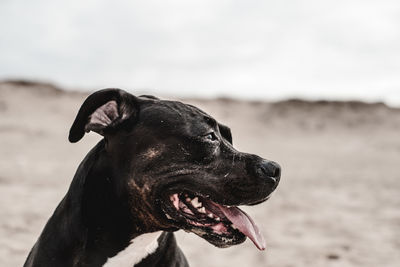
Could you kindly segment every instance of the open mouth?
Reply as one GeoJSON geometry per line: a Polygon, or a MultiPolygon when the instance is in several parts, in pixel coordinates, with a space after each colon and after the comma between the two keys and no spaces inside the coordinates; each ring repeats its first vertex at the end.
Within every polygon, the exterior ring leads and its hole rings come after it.
{"type": "Polygon", "coordinates": [[[167,218],[174,221],[180,225],[182,229],[193,232],[199,235],[215,245],[221,247],[226,247],[232,245],[242,243],[245,239],[247,235],[259,250],[264,250],[266,246],[264,237],[261,234],[257,226],[248,214],[237,207],[218,204],[207,197],[200,196],[200,195],[187,192],[169,194],[170,205],[165,211],[167,218]]]}

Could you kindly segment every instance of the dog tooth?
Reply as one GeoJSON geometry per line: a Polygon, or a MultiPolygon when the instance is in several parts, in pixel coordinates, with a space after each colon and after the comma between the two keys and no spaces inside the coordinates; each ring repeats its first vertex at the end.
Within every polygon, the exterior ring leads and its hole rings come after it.
{"type": "Polygon", "coordinates": [[[204,213],[205,215],[206,212],[205,207],[201,207],[203,208],[199,208],[198,210],[200,213],[204,213]]]}
{"type": "Polygon", "coordinates": [[[216,221],[220,221],[221,219],[218,217],[215,218],[216,221]]]}
{"type": "Polygon", "coordinates": [[[237,229],[237,227],[233,224],[231,224],[231,226],[233,229],[237,229]]]}
{"type": "Polygon", "coordinates": [[[195,197],[192,201],[191,199],[191,204],[196,208],[200,208],[202,205],[202,203],[198,201],[198,197],[195,197]]]}
{"type": "Polygon", "coordinates": [[[210,218],[214,218],[214,215],[211,213],[210,213],[206,215],[210,218]]]}
{"type": "Polygon", "coordinates": [[[172,217],[170,215],[166,214],[165,214],[168,219],[172,219],[172,217]]]}
{"type": "Polygon", "coordinates": [[[185,212],[189,214],[194,215],[194,213],[188,208],[186,207],[182,210],[185,212]]]}

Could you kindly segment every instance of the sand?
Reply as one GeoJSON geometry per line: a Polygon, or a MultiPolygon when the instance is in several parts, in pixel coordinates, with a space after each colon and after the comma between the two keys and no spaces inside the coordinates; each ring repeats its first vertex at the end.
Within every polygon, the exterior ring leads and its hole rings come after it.
{"type": "MultiPolygon", "coordinates": [[[[244,208],[257,222],[267,241],[267,250],[260,253],[249,240],[241,245],[225,249],[216,248],[196,236],[181,231],[177,233],[179,243],[192,266],[241,266],[299,267],[306,266],[330,266],[399,267],[400,261],[400,110],[387,107],[383,103],[340,102],[292,100],[274,103],[260,102],[248,102],[226,99],[203,100],[187,99],[183,101],[199,106],[217,119],[231,127],[235,146],[240,150],[257,154],[280,163],[283,169],[281,184],[270,200],[258,206],[244,208]]],[[[22,82],[1,82],[0,88],[0,266],[21,266],[49,217],[65,193],[79,163],[91,147],[100,140],[100,136],[92,133],[76,144],[70,144],[67,139],[68,131],[76,113],[87,93],[65,92],[49,84],[22,82]]]]}

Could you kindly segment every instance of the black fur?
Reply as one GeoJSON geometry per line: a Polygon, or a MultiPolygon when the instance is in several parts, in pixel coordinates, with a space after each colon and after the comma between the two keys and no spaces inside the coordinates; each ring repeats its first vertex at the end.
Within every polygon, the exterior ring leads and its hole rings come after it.
{"type": "MultiPolygon", "coordinates": [[[[94,93],[85,100],[71,128],[69,138],[70,142],[77,142],[83,137],[86,131],[95,131],[105,137],[88,154],[79,166],[67,193],[49,220],[26,260],[25,267],[40,266],[102,266],[106,261],[128,246],[130,240],[142,234],[161,230],[165,232],[160,236],[158,249],[136,266],[188,266],[187,261],[177,245],[172,232],[180,228],[191,231],[190,227],[167,218],[164,211],[170,203],[168,197],[170,193],[186,190],[209,196],[215,202],[226,205],[249,205],[264,201],[277,186],[280,175],[279,167],[276,163],[265,160],[255,155],[239,152],[233,148],[231,131],[228,127],[216,122],[213,118],[196,107],[179,102],[162,100],[149,96],[136,97],[120,89],[106,89],[94,93]]],[[[227,244],[215,236],[201,236],[216,246],[225,246],[243,242],[243,238],[235,243],[227,244]]]]}

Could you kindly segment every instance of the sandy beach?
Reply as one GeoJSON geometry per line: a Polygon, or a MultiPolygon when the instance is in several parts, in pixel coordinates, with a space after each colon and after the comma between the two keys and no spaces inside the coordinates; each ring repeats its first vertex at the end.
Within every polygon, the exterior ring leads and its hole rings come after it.
{"type": "MultiPolygon", "coordinates": [[[[278,102],[250,102],[227,99],[176,99],[196,105],[232,129],[234,144],[237,149],[257,154],[280,163],[283,169],[281,184],[270,200],[258,206],[242,208],[254,218],[267,240],[267,250],[260,253],[248,239],[244,244],[226,249],[216,248],[193,234],[177,232],[178,241],[191,266],[226,267],[262,266],[275,267],[331,266],[400,267],[400,109],[390,108],[381,103],[346,102],[290,100],[278,102]]],[[[46,222],[66,192],[78,165],[89,150],[102,138],[98,135],[91,133],[75,144],[69,143],[67,139],[69,129],[80,106],[88,93],[65,91],[50,84],[23,82],[0,82],[0,266],[22,266],[29,251],[37,239],[46,222]]]]}

